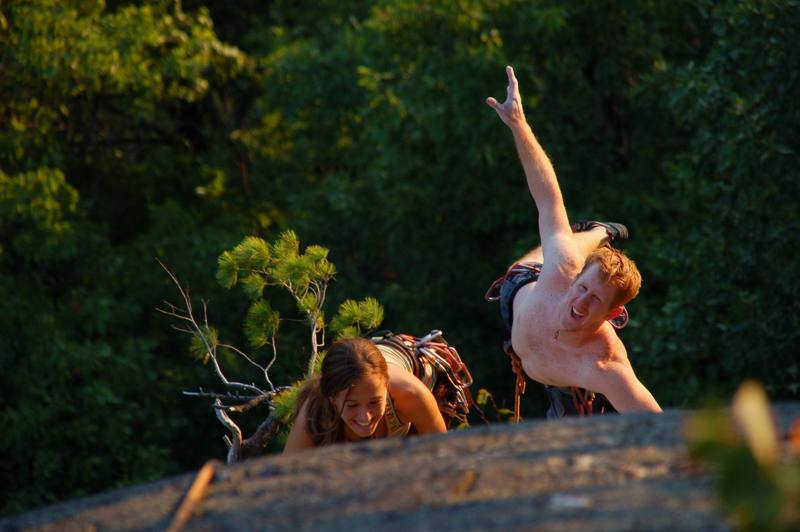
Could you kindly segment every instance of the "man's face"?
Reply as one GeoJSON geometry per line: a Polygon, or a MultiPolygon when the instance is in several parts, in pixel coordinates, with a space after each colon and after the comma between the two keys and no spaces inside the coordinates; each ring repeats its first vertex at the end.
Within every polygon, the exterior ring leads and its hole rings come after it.
{"type": "Polygon", "coordinates": [[[599,265],[593,264],[574,280],[568,291],[566,299],[566,306],[562,320],[562,329],[567,330],[596,329],[607,319],[614,299],[617,295],[617,289],[609,283],[605,282],[600,271],[599,265]]]}
{"type": "Polygon", "coordinates": [[[387,382],[383,376],[375,374],[371,374],[363,377],[349,388],[341,391],[331,399],[338,413],[339,412],[345,427],[345,434],[348,440],[356,440],[370,437],[374,434],[385,413],[387,392],[387,382]]]}

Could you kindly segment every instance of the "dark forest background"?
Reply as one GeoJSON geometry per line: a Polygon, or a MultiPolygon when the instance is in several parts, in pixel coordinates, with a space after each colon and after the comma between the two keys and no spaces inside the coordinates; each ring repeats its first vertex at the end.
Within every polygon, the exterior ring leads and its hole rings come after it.
{"type": "MultiPolygon", "coordinates": [[[[800,193],[800,5],[797,1],[624,1],[580,2],[513,0],[407,1],[116,1],[2,0],[0,8],[0,478],[4,478],[0,511],[6,513],[188,470],[226,451],[208,401],[181,396],[182,390],[216,384],[213,373],[189,353],[188,342],[156,308],[163,299],[177,300],[177,291],[155,259],[162,259],[197,296],[209,302],[210,320],[230,343],[245,345],[242,326],[248,302],[239,289],[225,290],[214,281],[218,255],[250,234],[270,240],[292,228],[304,244],[325,245],[339,273],[328,292],[332,307],[347,298],[375,297],[385,306],[384,328],[419,335],[439,327],[471,368],[477,388],[487,388],[501,406],[511,404],[514,379],[500,345],[504,334],[495,305],[483,301],[484,290],[517,256],[538,242],[536,216],[509,133],[483,99],[505,96],[505,64],[515,66],[529,120],[556,168],[571,218],[624,221],[633,231],[625,250],[638,262],[645,281],[640,297],[629,305],[633,323],[621,333],[636,372],[665,408],[689,408],[729,396],[745,377],[761,381],[774,401],[799,398],[800,285],[798,244],[800,193]]],[[[280,358],[271,375],[276,383],[289,384],[302,376],[308,350],[300,331],[279,337],[280,358]]],[[[530,385],[522,410],[529,420],[544,413],[544,393],[530,385]]]]}

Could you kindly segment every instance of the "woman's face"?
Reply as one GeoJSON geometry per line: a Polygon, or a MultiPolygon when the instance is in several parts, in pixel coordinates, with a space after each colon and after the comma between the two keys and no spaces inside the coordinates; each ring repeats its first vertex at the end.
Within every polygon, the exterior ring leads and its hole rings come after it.
{"type": "Polygon", "coordinates": [[[385,378],[377,374],[372,374],[363,377],[349,388],[341,391],[333,397],[332,401],[344,424],[346,438],[355,440],[368,438],[374,434],[383,418],[386,409],[387,383],[385,378]]]}

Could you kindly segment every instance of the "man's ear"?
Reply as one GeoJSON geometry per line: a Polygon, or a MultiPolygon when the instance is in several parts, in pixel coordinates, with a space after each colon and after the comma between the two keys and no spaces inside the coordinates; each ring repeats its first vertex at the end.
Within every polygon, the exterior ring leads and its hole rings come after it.
{"type": "Polygon", "coordinates": [[[606,318],[608,320],[612,320],[618,317],[623,314],[624,308],[622,305],[615,307],[610,310],[606,318]]]}

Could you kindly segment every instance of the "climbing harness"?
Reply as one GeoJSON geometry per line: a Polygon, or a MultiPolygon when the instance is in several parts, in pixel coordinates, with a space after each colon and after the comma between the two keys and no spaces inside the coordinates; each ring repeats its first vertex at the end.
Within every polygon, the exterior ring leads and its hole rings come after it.
{"type": "MultiPolygon", "coordinates": [[[[588,416],[614,411],[605,396],[578,387],[559,387],[545,385],[551,404],[547,417],[562,417],[566,415],[588,416]]],[[[514,263],[506,273],[494,281],[485,294],[485,300],[490,302],[503,300],[512,302],[517,291],[525,284],[537,280],[543,266],[539,263],[514,263]],[[521,282],[504,292],[503,285],[516,276],[524,276],[521,282]]],[[[516,424],[521,420],[520,410],[521,397],[526,391],[526,378],[520,357],[514,352],[510,338],[503,342],[503,351],[511,357],[513,370],[516,376],[514,418],[516,424]]],[[[624,328],[629,323],[629,312],[623,305],[609,317],[608,321],[617,330],[624,328]]],[[[510,309],[505,311],[501,302],[501,315],[510,333],[512,318],[510,309]]]]}
{"type": "Polygon", "coordinates": [[[466,424],[469,408],[474,404],[469,389],[473,382],[471,375],[454,347],[448,344],[439,330],[433,330],[421,339],[407,334],[395,334],[389,331],[381,331],[372,335],[371,340],[379,349],[387,360],[404,368],[417,377],[433,394],[446,425],[449,428],[454,419],[466,424]]]}
{"type": "Polygon", "coordinates": [[[486,301],[493,302],[498,301],[502,298],[501,290],[504,283],[510,278],[520,274],[529,273],[534,279],[538,279],[538,277],[541,272],[542,264],[535,262],[518,262],[511,265],[508,269],[505,274],[496,279],[488,289],[484,297],[486,301]]]}
{"type": "Polygon", "coordinates": [[[567,416],[591,416],[595,414],[602,414],[615,413],[616,411],[604,395],[580,388],[574,387],[563,387],[544,385],[550,402],[546,417],[551,420],[567,416]]]}
{"type": "MultiPolygon", "coordinates": [[[[543,266],[539,263],[527,262],[519,262],[512,265],[504,274],[494,281],[485,294],[485,300],[491,302],[500,301],[503,296],[502,291],[504,283],[511,278],[519,275],[528,277],[532,280],[537,280],[543,266]]],[[[514,403],[514,414],[513,421],[518,424],[521,419],[521,396],[526,392],[526,378],[520,357],[514,352],[510,336],[503,344],[503,351],[511,358],[513,371],[516,377],[514,403]]],[[[510,309],[507,314],[503,311],[501,302],[501,315],[510,333],[512,318],[510,309]]],[[[512,301],[516,293],[526,281],[511,289],[511,293],[504,295],[512,301]]]]}

